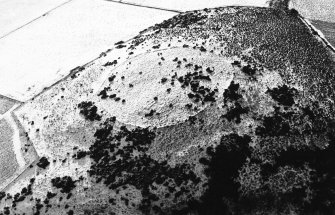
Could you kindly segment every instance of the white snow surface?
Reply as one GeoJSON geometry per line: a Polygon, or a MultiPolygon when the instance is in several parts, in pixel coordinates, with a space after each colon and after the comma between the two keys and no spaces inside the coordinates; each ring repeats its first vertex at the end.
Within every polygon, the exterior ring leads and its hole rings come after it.
{"type": "Polygon", "coordinates": [[[207,8],[212,8],[217,7],[238,5],[241,6],[252,6],[265,7],[269,4],[267,4],[267,0],[167,0],[120,0],[120,2],[130,3],[149,6],[156,7],[164,8],[166,9],[184,11],[197,10],[207,8]]]}
{"type": "MultiPolygon", "coordinates": [[[[100,53],[112,47],[114,43],[120,40],[126,40],[138,34],[138,32],[156,23],[159,23],[175,15],[176,13],[169,12],[140,7],[136,7],[107,1],[99,0],[94,1],[88,0],[73,0],[43,17],[0,40],[0,94],[22,101],[27,100],[68,74],[71,69],[84,64],[98,57],[100,53]]],[[[0,6],[4,3],[0,1],[0,6]]]]}
{"type": "Polygon", "coordinates": [[[71,0],[42,0],[44,1],[38,0],[0,0],[0,38],[19,27],[44,14],[48,11],[71,0]]]}
{"type": "Polygon", "coordinates": [[[334,45],[333,47],[331,43],[330,43],[322,32],[323,31],[321,31],[314,26],[313,25],[309,20],[305,18],[306,19],[303,19],[309,26],[310,27],[318,33],[318,35],[323,41],[327,46],[331,47],[332,51],[334,51],[335,53],[335,50],[334,45]]]}

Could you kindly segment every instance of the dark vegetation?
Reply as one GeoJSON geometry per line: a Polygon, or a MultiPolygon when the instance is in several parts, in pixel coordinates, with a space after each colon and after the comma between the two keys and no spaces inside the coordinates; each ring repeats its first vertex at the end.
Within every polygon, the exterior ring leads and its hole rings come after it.
{"type": "Polygon", "coordinates": [[[256,128],[256,134],[263,137],[268,136],[272,137],[275,136],[282,136],[287,135],[290,131],[290,125],[289,121],[291,116],[292,116],[292,113],[284,113],[280,112],[278,107],[277,107],[273,116],[265,116],[263,120],[263,125],[256,128]]]}
{"type": "Polygon", "coordinates": [[[77,105],[80,110],[80,114],[82,114],[85,118],[86,119],[91,121],[98,120],[98,121],[101,120],[101,116],[98,114],[97,113],[97,108],[94,104],[94,103],[90,101],[86,102],[84,101],[77,105]]]}
{"type": "Polygon", "coordinates": [[[234,81],[232,81],[229,86],[224,92],[223,95],[224,97],[224,101],[225,103],[229,101],[236,101],[241,98],[242,98],[242,95],[241,95],[237,92],[239,88],[239,84],[237,82],[235,85],[234,81]]]}
{"type": "MultiPolygon", "coordinates": [[[[123,126],[119,131],[113,131],[113,125],[115,118],[106,121],[96,133],[96,141],[90,149],[90,157],[94,161],[89,174],[96,178],[96,182],[102,182],[111,189],[124,189],[124,185],[132,185],[141,191],[143,198],[139,209],[146,214],[185,214],[189,213],[206,214],[229,214],[234,213],[243,214],[258,211],[275,211],[282,214],[290,204],[294,210],[305,214],[309,212],[327,214],[333,214],[335,210],[335,193],[333,189],[335,174],[335,160],[332,155],[335,151],[334,122],[327,120],[320,111],[320,106],[314,104],[308,107],[298,107],[295,101],[295,97],[299,96],[296,89],[284,85],[272,89],[267,92],[278,105],[274,107],[273,115],[257,116],[261,123],[256,129],[255,133],[259,138],[261,150],[248,147],[252,137],[246,135],[240,136],[236,133],[222,136],[220,144],[215,147],[209,146],[206,151],[207,156],[199,159],[199,164],[204,165],[204,173],[208,179],[204,187],[204,192],[200,199],[193,196],[201,181],[193,171],[192,164],[179,164],[173,167],[164,162],[154,160],[146,153],[155,137],[155,130],[138,128],[130,130],[123,126]],[[257,189],[253,187],[251,176],[253,170],[239,181],[240,171],[247,162],[260,168],[261,183],[257,189]],[[315,134],[315,138],[312,146],[304,146],[298,141],[305,140],[305,135],[315,134]],[[329,141],[329,147],[323,148],[318,146],[318,135],[327,136],[324,140],[329,141]],[[252,184],[242,194],[241,189],[243,181],[252,184]],[[301,122],[308,120],[312,124],[311,128],[305,127],[301,122]],[[291,142],[292,146],[285,147],[282,137],[291,142]],[[270,160],[265,161],[262,156],[267,156],[267,152],[272,154],[270,160]],[[124,138],[128,144],[120,144],[124,138]],[[176,207],[172,202],[179,202],[176,207]],[[162,187],[163,193],[158,192],[162,187]]],[[[243,97],[240,93],[240,87],[238,83],[232,82],[224,92],[224,107],[228,111],[222,117],[237,124],[241,122],[241,114],[246,114],[250,111],[248,107],[243,107],[243,97]]],[[[179,77],[175,74],[172,78],[185,85],[194,85],[194,78],[191,72],[186,75],[179,77]]],[[[191,100],[196,98],[194,91],[188,94],[191,100]]],[[[190,124],[196,123],[197,119],[190,117],[190,124]]],[[[195,70],[200,70],[201,66],[196,66],[195,70]]],[[[153,115],[155,111],[151,110],[149,115],[153,115]]],[[[132,200],[126,199],[127,204],[132,200]]],[[[203,89],[197,86],[196,90],[203,89]]]]}
{"type": "Polygon", "coordinates": [[[188,13],[179,15],[181,16],[176,16],[170,19],[166,20],[159,24],[157,24],[154,26],[154,30],[160,29],[171,28],[178,26],[178,27],[185,28],[190,27],[188,26],[192,24],[199,23],[206,18],[207,18],[207,16],[201,15],[197,12],[193,12],[195,13],[188,13]]]}
{"type": "Polygon", "coordinates": [[[251,76],[255,75],[257,70],[254,68],[253,68],[249,65],[245,66],[242,67],[242,72],[243,72],[248,75],[251,76]]]}
{"type": "MultiPolygon", "coordinates": [[[[330,86],[335,82],[335,77],[333,76],[334,64],[330,56],[321,43],[310,34],[310,30],[301,20],[296,14],[294,10],[287,10],[287,0],[280,1],[272,1],[273,9],[262,8],[230,7],[237,10],[237,13],[225,13],[223,8],[208,9],[213,13],[209,15],[202,11],[189,12],[174,17],[154,26],[152,30],[158,30],[157,37],[163,34],[169,28],[169,39],[173,36],[183,36],[186,29],[190,37],[195,37],[207,40],[210,34],[214,36],[210,45],[218,47],[223,46],[227,46],[224,52],[227,57],[234,57],[239,56],[245,62],[251,65],[254,64],[262,65],[269,70],[278,70],[283,76],[286,81],[290,82],[288,76],[284,74],[289,64],[295,75],[295,80],[298,80],[308,92],[317,94],[321,91],[320,96],[329,95],[335,95],[330,86]],[[254,47],[247,56],[242,52],[253,46],[254,47]],[[232,26],[232,28],[226,28],[222,26],[232,26]],[[313,83],[314,87],[310,87],[313,83]]],[[[136,40],[145,40],[146,36],[139,36],[136,40]]]]}
{"type": "Polygon", "coordinates": [[[34,178],[31,178],[28,186],[23,188],[22,189],[20,193],[17,193],[13,196],[12,196],[8,193],[7,192],[7,196],[5,192],[0,192],[0,201],[6,197],[7,204],[8,206],[8,201],[11,200],[11,207],[4,207],[3,213],[0,212],[0,214],[10,214],[11,210],[9,209],[16,210],[17,206],[18,203],[22,202],[27,199],[27,197],[32,195],[32,186],[35,180],[34,178]]]}
{"type": "Polygon", "coordinates": [[[114,44],[115,45],[120,45],[124,43],[124,41],[119,41],[114,44]]]}
{"type": "Polygon", "coordinates": [[[286,85],[284,85],[282,86],[277,88],[269,89],[268,92],[274,100],[276,100],[280,105],[291,106],[294,104],[294,95],[297,94],[297,90],[294,88],[290,88],[286,85]]]}
{"type": "Polygon", "coordinates": [[[222,115],[222,117],[227,119],[228,121],[232,121],[234,120],[238,125],[241,121],[241,115],[249,112],[249,108],[245,108],[240,105],[240,103],[236,102],[234,105],[234,107],[229,109],[226,114],[222,115]]]}
{"type": "Polygon", "coordinates": [[[167,80],[167,78],[162,78],[161,81],[161,83],[165,83],[167,80]]]}
{"type": "Polygon", "coordinates": [[[242,67],[241,61],[238,61],[236,60],[231,63],[231,64],[236,67],[240,68],[242,72],[246,74],[246,75],[253,76],[256,74],[257,70],[257,69],[254,64],[253,66],[249,64],[246,64],[248,65],[242,67]]]}
{"type": "Polygon", "coordinates": [[[221,116],[229,121],[233,121],[234,120],[238,125],[241,121],[241,116],[242,114],[246,114],[250,111],[248,107],[242,107],[240,100],[242,99],[242,95],[238,93],[239,85],[237,82],[235,85],[234,81],[232,81],[227,89],[225,90],[223,94],[224,98],[224,103],[223,107],[227,109],[226,113],[221,116]],[[233,105],[228,105],[231,104],[233,105]]]}
{"type": "MultiPolygon", "coordinates": [[[[222,136],[220,144],[215,147],[209,146],[206,151],[207,156],[200,158],[199,163],[204,166],[204,172],[208,179],[205,187],[205,191],[200,199],[194,198],[192,191],[199,189],[197,185],[201,181],[194,173],[192,167],[188,163],[171,167],[165,162],[159,162],[151,158],[146,153],[155,137],[155,130],[136,128],[130,131],[125,127],[121,127],[120,131],[113,131],[113,125],[115,118],[106,121],[96,133],[96,141],[90,149],[93,162],[90,175],[95,177],[97,182],[102,182],[111,189],[123,189],[125,185],[132,185],[141,191],[143,198],[140,208],[144,213],[171,214],[183,214],[195,212],[199,214],[210,214],[251,213],[255,210],[275,210],[283,211],[288,204],[293,204],[299,210],[322,210],[323,214],[331,214],[333,205],[325,203],[335,197],[329,188],[333,181],[332,169],[335,162],[331,155],[333,152],[335,136],[329,136],[330,142],[333,146],[325,150],[305,147],[297,148],[293,147],[278,151],[274,165],[262,163],[258,158],[253,156],[254,150],[248,146],[252,138],[246,135],[242,136],[235,134],[226,135],[222,136]],[[239,176],[239,172],[248,159],[261,168],[261,178],[265,181],[259,191],[250,190],[247,195],[242,194],[240,190],[241,184],[236,180],[239,176]],[[309,167],[318,171],[312,177],[313,181],[310,185],[316,195],[310,204],[305,200],[309,184],[295,185],[291,191],[289,185],[296,183],[292,180],[309,180],[308,175],[297,176],[294,171],[305,168],[305,165],[310,163],[309,167]],[[287,180],[288,185],[281,185],[285,192],[278,190],[273,190],[277,180],[287,180]],[[180,202],[178,207],[171,207],[170,203],[174,201],[180,202]],[[155,190],[163,187],[164,193],[156,193],[155,190]],[[128,144],[119,144],[124,138],[128,144]],[[161,205],[161,200],[166,203],[161,205]]],[[[275,123],[283,124],[283,121],[277,120],[273,123],[267,123],[268,118],[264,117],[263,126],[261,126],[266,132],[256,134],[265,140],[271,137],[281,135],[292,135],[291,130],[282,132],[275,123]]],[[[225,93],[227,102],[234,102],[241,98],[238,93],[238,84],[232,83],[225,93]]],[[[281,116],[286,121],[293,120],[292,113],[286,116],[278,107],[274,115],[281,116]]],[[[313,112],[308,112],[309,118],[316,118],[313,112]]],[[[198,119],[190,118],[190,123],[195,123],[198,119]]],[[[301,113],[307,115],[306,111],[301,113]]],[[[278,149],[273,147],[273,151],[278,149]]],[[[246,178],[242,180],[250,180],[246,178]]]]}
{"type": "Polygon", "coordinates": [[[335,214],[335,160],[334,156],[335,150],[335,137],[333,132],[332,134],[328,134],[330,139],[329,143],[330,145],[325,150],[308,148],[298,150],[293,148],[289,148],[289,149],[280,153],[276,159],[275,165],[270,167],[266,169],[266,174],[272,173],[281,166],[287,165],[301,167],[307,163],[308,163],[310,168],[314,170],[312,176],[311,175],[312,180],[310,187],[313,191],[313,197],[311,201],[307,203],[303,202],[303,197],[305,197],[307,190],[303,187],[294,191],[290,200],[294,198],[296,202],[301,204],[305,203],[302,208],[303,208],[304,214],[308,213],[335,214]]]}
{"type": "Polygon", "coordinates": [[[113,82],[113,81],[116,77],[116,75],[113,75],[108,78],[109,82],[113,82]]]}
{"type": "MultiPolygon", "coordinates": [[[[192,199],[188,202],[188,207],[174,212],[173,214],[185,214],[189,213],[204,214],[253,214],[257,212],[278,214],[287,212],[288,207],[300,214],[335,214],[335,208],[335,178],[335,161],[334,157],[335,149],[335,122],[320,115],[317,105],[296,109],[284,110],[285,104],[282,108],[276,106],[273,116],[263,116],[263,124],[255,130],[260,139],[259,145],[268,149],[260,151],[249,147],[250,137],[246,136],[241,137],[236,134],[227,135],[222,137],[220,145],[215,148],[207,147],[207,157],[200,158],[199,162],[205,166],[205,173],[208,177],[208,187],[200,200],[192,199]],[[252,169],[243,177],[239,173],[243,165],[247,165],[248,161],[260,168],[260,179],[252,183],[254,173],[252,169]],[[302,145],[299,141],[305,141],[306,135],[314,134],[312,145],[302,145]],[[313,128],[304,127],[298,122],[308,120],[313,124],[313,128]],[[271,152],[273,157],[271,162],[265,162],[262,157],[271,152]],[[241,192],[242,183],[251,184],[245,188],[250,190],[245,193],[241,192]],[[330,145],[325,148],[320,146],[327,140],[330,145]],[[260,183],[257,189],[253,190],[253,183],[260,183]],[[285,141],[290,141],[292,145],[285,146],[285,141]],[[319,141],[318,135],[326,137],[319,141]],[[237,177],[242,177],[241,182],[236,181],[237,177]],[[255,154],[261,153],[260,157],[255,154]]],[[[237,84],[232,84],[225,93],[228,102],[240,99],[237,84]]]]}
{"type": "Polygon", "coordinates": [[[110,62],[109,61],[105,64],[104,65],[105,67],[110,66],[116,65],[117,64],[117,60],[112,60],[114,61],[110,62]]]}
{"type": "Polygon", "coordinates": [[[118,44],[120,45],[115,46],[116,49],[120,49],[126,47],[126,45],[118,44]]]}
{"type": "Polygon", "coordinates": [[[102,97],[101,98],[101,99],[105,99],[109,97],[107,94],[107,91],[111,88],[109,87],[105,87],[104,89],[99,92],[98,96],[102,97]]]}
{"type": "Polygon", "coordinates": [[[70,71],[71,76],[69,76],[73,79],[77,77],[77,75],[79,72],[84,70],[86,68],[83,66],[79,66],[75,68],[70,71]]]}
{"type": "Polygon", "coordinates": [[[202,45],[200,48],[201,53],[202,52],[206,52],[207,51],[202,45]]]}
{"type": "Polygon", "coordinates": [[[236,22],[236,27],[229,32],[232,35],[239,35],[226,38],[222,40],[228,40],[227,56],[233,56],[242,54],[242,51],[249,47],[255,47],[250,54],[252,58],[248,58],[247,62],[250,63],[258,62],[267,69],[272,70],[278,70],[284,75],[283,77],[288,83],[292,82],[284,71],[287,71],[287,61],[292,66],[295,79],[301,84],[307,92],[314,94],[319,94],[320,98],[325,98],[325,94],[334,97],[334,93],[330,86],[335,82],[335,77],[332,72],[334,67],[334,63],[327,51],[320,42],[311,35],[308,27],[303,24],[298,16],[292,16],[289,11],[274,10],[260,10],[258,11],[246,10],[255,15],[255,18],[250,18],[246,21],[240,17],[227,15],[225,20],[220,19],[220,25],[225,25],[229,22],[236,22]],[[248,35],[248,37],[241,36],[248,35]]]}
{"type": "Polygon", "coordinates": [[[89,174],[95,177],[97,182],[102,182],[111,189],[118,190],[122,189],[126,185],[132,185],[140,190],[143,198],[139,207],[141,211],[146,214],[159,213],[163,213],[164,209],[169,206],[171,201],[185,200],[185,195],[191,195],[195,187],[201,180],[192,172],[189,164],[178,164],[172,167],[165,161],[159,162],[153,159],[146,153],[155,137],[155,131],[148,128],[136,128],[132,130],[128,130],[125,126],[121,127],[120,131],[113,131],[113,125],[115,118],[106,121],[102,127],[95,132],[96,140],[90,149],[90,156],[93,162],[89,174]],[[156,190],[160,187],[164,190],[164,195],[157,195],[160,193],[156,190]],[[127,143],[121,146],[120,142],[123,138],[127,143]],[[170,199],[165,206],[166,199],[170,199]]]}
{"type": "MultiPolygon", "coordinates": [[[[206,71],[209,75],[205,75],[202,70],[202,66],[196,64],[194,65],[191,63],[187,63],[184,67],[189,69],[193,68],[195,72],[189,72],[185,75],[181,76],[178,76],[177,73],[171,76],[171,84],[175,82],[176,80],[180,83],[182,88],[186,89],[187,88],[191,90],[191,93],[188,93],[188,97],[195,103],[202,104],[208,103],[206,102],[212,103],[216,101],[217,88],[213,90],[207,87],[202,86],[201,83],[203,81],[211,81],[210,75],[215,71],[211,70],[213,69],[207,68],[206,71]]],[[[177,62],[179,66],[183,62],[178,60],[177,56],[173,61],[177,62]]],[[[184,62],[188,62],[185,58],[184,62]]]]}
{"type": "Polygon", "coordinates": [[[41,210],[44,206],[41,202],[41,199],[36,199],[35,202],[35,210],[34,215],[39,215],[41,210]]]}
{"type": "MultiPolygon", "coordinates": [[[[311,175],[306,175],[300,176],[296,173],[287,171],[286,178],[287,182],[294,180],[296,184],[299,176],[301,180],[309,181],[307,184],[296,186],[291,191],[281,192],[273,192],[267,190],[266,194],[268,199],[267,204],[276,206],[274,208],[281,209],[288,204],[293,204],[301,214],[335,214],[335,206],[334,202],[335,196],[334,188],[335,180],[335,160],[333,155],[335,152],[335,138],[334,134],[335,128],[335,122],[320,115],[319,106],[315,104],[309,107],[304,107],[294,111],[284,111],[280,107],[275,107],[274,116],[264,116],[263,125],[256,129],[256,134],[263,138],[265,144],[272,145],[269,149],[265,150],[264,153],[270,152],[274,154],[272,164],[265,163],[257,159],[253,161],[261,166],[261,172],[264,180],[272,181],[266,189],[272,189],[269,186],[279,182],[269,180],[283,168],[302,169],[307,168],[311,171],[311,175]],[[284,144],[282,137],[287,141],[293,143],[297,140],[307,138],[309,134],[313,136],[313,141],[308,145],[293,145],[287,147],[283,146],[284,144]],[[313,125],[312,127],[304,127],[300,125],[299,121],[307,121],[313,125]],[[325,142],[329,144],[326,148],[322,146],[325,142]],[[272,143],[279,144],[276,146],[272,143]]],[[[280,189],[285,190],[287,185],[282,184],[280,189]]],[[[294,99],[289,103],[294,105],[294,99]]],[[[288,105],[284,102],[283,106],[288,105]]],[[[266,198],[263,194],[262,198],[266,198]]]]}
{"type": "Polygon", "coordinates": [[[231,204],[235,204],[240,200],[239,189],[239,185],[235,180],[238,175],[238,171],[246,161],[246,158],[250,156],[251,152],[248,144],[252,139],[248,136],[239,136],[236,134],[232,134],[227,136],[223,136],[219,145],[215,149],[212,147],[208,147],[206,151],[209,158],[202,158],[198,161],[205,166],[205,173],[209,179],[207,185],[207,189],[199,201],[193,200],[189,201],[187,208],[174,212],[174,214],[186,214],[192,212],[198,212],[195,214],[206,214],[210,215],[223,214],[231,214],[231,204]]]}
{"type": "Polygon", "coordinates": [[[153,116],[156,112],[156,110],[151,109],[150,112],[145,114],[145,117],[149,117],[153,116]]]}
{"type": "Polygon", "coordinates": [[[293,9],[289,9],[291,10],[289,11],[292,16],[299,16],[300,15],[298,11],[296,9],[292,8],[293,9]]]}
{"type": "Polygon", "coordinates": [[[81,159],[87,156],[88,154],[89,156],[89,152],[88,151],[84,151],[80,150],[75,154],[74,153],[73,158],[77,159],[81,159]]]}
{"type": "Polygon", "coordinates": [[[269,2],[269,6],[277,9],[288,10],[289,6],[289,4],[290,0],[270,0],[269,2]]]}
{"type": "Polygon", "coordinates": [[[37,164],[38,167],[45,169],[50,163],[46,157],[41,157],[38,163],[37,164]]]}
{"type": "Polygon", "coordinates": [[[206,72],[210,74],[214,72],[214,68],[212,69],[208,67],[206,70],[206,72]]]}
{"type": "Polygon", "coordinates": [[[21,193],[16,193],[14,196],[12,204],[13,204],[15,207],[16,203],[24,201],[26,198],[27,197],[33,194],[32,189],[32,185],[34,184],[35,180],[33,177],[31,180],[30,178],[30,182],[28,186],[23,188],[22,187],[21,193]]]}
{"type": "Polygon", "coordinates": [[[335,160],[332,155],[335,149],[335,140],[334,136],[335,126],[334,120],[326,118],[320,111],[319,105],[315,103],[307,107],[297,107],[294,98],[298,93],[295,89],[288,88],[285,84],[281,87],[275,88],[269,92],[273,99],[278,102],[281,106],[276,106],[272,116],[264,116],[262,120],[262,125],[256,128],[256,134],[261,138],[258,144],[262,148],[261,156],[254,156],[260,152],[256,149],[253,151],[252,162],[261,168],[262,180],[265,182],[259,192],[254,192],[253,196],[255,202],[249,198],[246,202],[257,205],[260,208],[270,208],[277,211],[278,213],[286,210],[288,205],[293,205],[295,210],[300,214],[335,214],[335,204],[333,204],[335,198],[335,194],[333,184],[335,184],[334,177],[335,160]],[[305,138],[309,138],[312,134],[312,141],[309,145],[305,145],[305,138]],[[303,126],[306,121],[313,127],[303,126]],[[329,144],[327,147],[322,146],[325,142],[329,144]],[[255,201],[262,201],[262,204],[256,203],[255,201]],[[291,143],[286,146],[286,142],[291,143]],[[305,170],[304,174],[301,170],[305,170]]]}
{"type": "Polygon", "coordinates": [[[56,177],[52,179],[51,180],[52,185],[57,188],[63,193],[69,193],[76,187],[75,183],[70,176],[65,176],[63,177],[56,177]]]}
{"type": "Polygon", "coordinates": [[[56,193],[48,192],[47,195],[47,199],[51,199],[56,196],[58,195],[56,193]]]}
{"type": "Polygon", "coordinates": [[[4,198],[6,197],[6,193],[2,191],[1,193],[0,191],[0,201],[4,198]]]}
{"type": "Polygon", "coordinates": [[[241,62],[240,61],[236,61],[236,60],[232,63],[230,63],[234,66],[241,67],[241,62]]]}

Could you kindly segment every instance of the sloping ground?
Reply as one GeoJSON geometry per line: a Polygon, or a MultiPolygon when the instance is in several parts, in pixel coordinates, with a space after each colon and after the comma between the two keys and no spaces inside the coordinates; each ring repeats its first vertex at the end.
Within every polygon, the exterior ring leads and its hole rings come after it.
{"type": "Polygon", "coordinates": [[[233,213],[242,214],[270,213],[279,214],[334,213],[334,194],[331,189],[334,183],[335,122],[334,101],[335,64],[334,57],[325,46],[294,13],[263,8],[227,7],[184,13],[145,30],[132,40],[115,44],[114,49],[107,51],[102,57],[78,70],[61,82],[20,107],[15,113],[27,132],[41,158],[37,174],[31,179],[26,177],[24,186],[15,184],[6,191],[15,196],[1,201],[5,211],[54,214],[225,214],[233,213]]]}
{"type": "MultiPolygon", "coordinates": [[[[0,152],[1,154],[0,158],[1,163],[0,176],[1,177],[0,190],[1,191],[15,182],[18,177],[26,172],[27,169],[38,157],[34,148],[27,135],[21,125],[18,121],[16,116],[13,115],[12,109],[18,108],[18,103],[19,102],[15,101],[15,105],[9,110],[4,114],[0,116],[1,123],[0,124],[0,142],[1,148],[0,152]]],[[[7,101],[13,102],[11,99],[7,101]]]]}
{"type": "Polygon", "coordinates": [[[0,115],[4,114],[5,113],[17,103],[16,101],[0,95],[0,115]]]}
{"type": "Polygon", "coordinates": [[[312,20],[311,22],[317,29],[321,30],[329,42],[335,47],[335,23],[328,22],[317,20],[312,20]]]}
{"type": "Polygon", "coordinates": [[[13,136],[13,131],[12,129],[6,120],[2,119],[0,121],[0,143],[1,147],[0,154],[0,160],[1,164],[0,169],[0,181],[3,182],[7,179],[13,175],[18,167],[18,165],[15,158],[15,154],[13,150],[12,138],[13,136]]]}

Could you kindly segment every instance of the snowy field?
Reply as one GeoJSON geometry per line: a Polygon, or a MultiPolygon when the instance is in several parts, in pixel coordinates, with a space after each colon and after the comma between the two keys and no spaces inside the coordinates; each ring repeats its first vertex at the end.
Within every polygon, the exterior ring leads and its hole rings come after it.
{"type": "Polygon", "coordinates": [[[335,23],[328,22],[324,21],[316,20],[312,20],[311,23],[318,29],[322,31],[327,40],[331,43],[334,48],[335,46],[335,23]]]}
{"type": "Polygon", "coordinates": [[[335,8],[335,1],[333,0],[322,0],[318,1],[312,0],[292,0],[290,6],[296,8],[304,17],[315,20],[318,20],[330,22],[335,22],[335,12],[334,14],[335,8]]]}
{"type": "MultiPolygon", "coordinates": [[[[116,42],[120,40],[126,40],[134,36],[140,31],[151,25],[172,17],[175,13],[124,5],[117,3],[106,1],[93,1],[85,0],[77,1],[73,0],[43,17],[0,40],[0,93],[16,99],[22,101],[30,98],[45,87],[49,86],[59,79],[68,74],[70,70],[78,66],[86,63],[98,57],[100,53],[107,50],[116,42]]],[[[1,7],[3,2],[0,2],[0,12],[5,10],[1,7]]],[[[0,24],[7,21],[5,20],[0,20],[0,24]]]]}
{"type": "MultiPolygon", "coordinates": [[[[197,10],[205,8],[209,8],[227,6],[237,5],[250,6],[266,7],[267,5],[266,0],[205,0],[201,1],[187,0],[168,0],[170,1],[162,0],[121,0],[120,2],[137,4],[140,5],[146,5],[148,6],[164,8],[172,10],[186,11],[193,10],[197,10]]],[[[106,0],[109,1],[114,1],[112,0],[106,0]]]]}
{"type": "Polygon", "coordinates": [[[0,32],[0,38],[4,37],[5,35],[23,25],[38,17],[48,11],[51,10],[61,4],[69,1],[67,0],[42,0],[44,1],[36,0],[0,0],[0,21],[1,25],[0,32]]]}
{"type": "MultiPolygon", "coordinates": [[[[185,0],[181,1],[177,0],[164,1],[160,0],[98,0],[94,1],[86,0],[48,0],[44,1],[30,0],[0,0],[0,78],[0,94],[22,101],[26,101],[65,76],[69,74],[71,69],[89,62],[99,56],[101,52],[108,50],[116,42],[120,40],[128,40],[147,27],[178,14],[171,11],[183,11],[231,5],[266,6],[266,0],[215,0],[201,1],[185,0]],[[145,7],[138,7],[130,4],[141,5],[145,7]]],[[[296,0],[291,3],[305,16],[325,20],[320,14],[327,14],[331,7],[326,7],[326,3],[333,0],[326,0],[317,5],[310,0],[306,1],[296,0]],[[312,7],[317,9],[310,12],[312,7]]]]}

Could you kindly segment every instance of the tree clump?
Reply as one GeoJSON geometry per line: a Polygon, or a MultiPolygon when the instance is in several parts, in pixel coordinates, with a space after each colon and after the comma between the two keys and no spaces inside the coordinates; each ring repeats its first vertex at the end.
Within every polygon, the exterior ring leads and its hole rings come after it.
{"type": "Polygon", "coordinates": [[[289,9],[289,4],[290,0],[269,0],[268,2],[270,7],[278,9],[287,10],[289,9]]]}
{"type": "MultiPolygon", "coordinates": [[[[115,118],[106,121],[95,133],[96,141],[90,148],[90,156],[92,160],[91,168],[89,172],[92,178],[96,178],[96,183],[102,182],[110,189],[116,190],[118,192],[130,185],[134,187],[140,191],[143,198],[138,208],[145,214],[164,214],[171,206],[171,202],[176,202],[185,203],[187,196],[193,196],[194,189],[201,181],[192,170],[190,164],[177,164],[172,167],[165,161],[158,161],[154,159],[147,153],[156,135],[155,130],[148,128],[137,128],[130,130],[126,126],[122,126],[119,131],[113,129],[115,118]],[[121,144],[121,140],[126,142],[121,144]]],[[[130,202],[127,198],[126,202],[130,202]]]]}
{"type": "Polygon", "coordinates": [[[38,167],[45,169],[50,163],[46,157],[41,157],[38,163],[37,164],[38,167]]]}
{"type": "Polygon", "coordinates": [[[59,189],[63,193],[69,193],[76,187],[75,183],[70,176],[65,176],[63,177],[57,177],[52,179],[51,182],[53,186],[59,189]]]}
{"type": "Polygon", "coordinates": [[[89,101],[88,102],[84,101],[79,104],[78,103],[78,108],[80,108],[80,114],[82,114],[85,118],[86,119],[91,121],[98,120],[98,121],[101,120],[101,117],[98,113],[97,115],[97,110],[98,110],[96,106],[95,106],[93,102],[89,101]]]}

